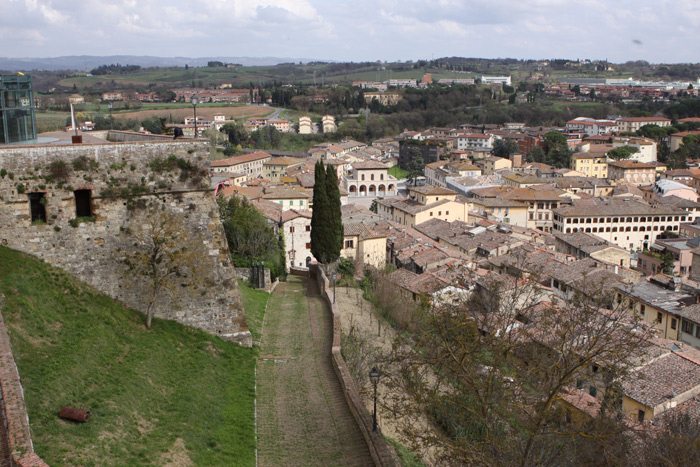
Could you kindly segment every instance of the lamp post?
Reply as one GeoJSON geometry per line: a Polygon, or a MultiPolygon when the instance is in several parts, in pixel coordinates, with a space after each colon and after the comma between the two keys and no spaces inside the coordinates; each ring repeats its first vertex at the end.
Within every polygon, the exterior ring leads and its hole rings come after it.
{"type": "Polygon", "coordinates": [[[379,371],[375,365],[369,373],[369,377],[374,387],[374,399],[373,422],[373,427],[372,432],[377,434],[377,386],[380,375],[379,371]]]}
{"type": "Polygon", "coordinates": [[[113,130],[113,121],[112,112],[113,104],[111,100],[108,102],[108,106],[110,115],[110,129],[113,130]]]}
{"type": "Polygon", "coordinates": [[[191,98],[191,102],[193,106],[194,110],[194,136],[195,140],[198,136],[197,131],[197,122],[196,107],[198,103],[198,99],[194,94],[191,98]]]}

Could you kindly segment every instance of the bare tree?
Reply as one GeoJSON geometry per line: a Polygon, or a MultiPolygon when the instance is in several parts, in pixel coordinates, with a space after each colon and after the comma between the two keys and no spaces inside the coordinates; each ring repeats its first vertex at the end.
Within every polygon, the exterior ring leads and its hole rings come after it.
{"type": "Polygon", "coordinates": [[[463,287],[472,291],[468,299],[438,308],[424,315],[416,334],[402,334],[386,367],[393,369],[386,377],[402,397],[387,403],[406,420],[403,429],[407,435],[422,438],[418,444],[435,446],[444,456],[445,465],[574,465],[593,449],[604,458],[617,458],[624,439],[621,434],[626,428],[615,407],[619,398],[614,382],[625,375],[639,349],[647,342],[651,332],[629,314],[625,304],[615,305],[610,295],[576,295],[568,301],[558,301],[547,295],[533,275],[517,277],[493,274],[466,278],[463,287]],[[587,381],[599,391],[602,408],[585,427],[566,424],[562,401],[567,388],[575,388],[579,381],[587,381]],[[416,430],[410,419],[428,414],[440,430],[423,433],[416,430]]]}
{"type": "Polygon", "coordinates": [[[203,246],[186,228],[184,215],[170,211],[163,206],[155,203],[146,208],[138,211],[130,220],[129,225],[125,230],[127,237],[127,245],[124,251],[124,263],[127,267],[125,274],[132,286],[143,291],[146,296],[146,327],[150,329],[155,306],[167,293],[172,298],[188,292],[193,292],[201,283],[203,275],[203,260],[206,256],[203,246]]]}

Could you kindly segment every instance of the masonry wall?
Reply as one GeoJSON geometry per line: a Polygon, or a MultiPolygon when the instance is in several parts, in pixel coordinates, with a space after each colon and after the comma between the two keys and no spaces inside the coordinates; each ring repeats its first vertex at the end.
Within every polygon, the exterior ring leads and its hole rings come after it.
{"type": "Polygon", "coordinates": [[[158,205],[180,216],[192,238],[201,243],[204,253],[201,259],[207,285],[205,293],[194,296],[185,294],[174,300],[165,295],[155,306],[155,316],[196,327],[223,338],[250,345],[252,341],[247,327],[234,271],[207,170],[208,146],[204,142],[152,142],[95,145],[0,147],[0,241],[3,245],[31,254],[72,273],[103,292],[140,311],[145,311],[146,298],[125,285],[126,271],[123,252],[130,246],[127,231],[148,206],[158,205]],[[75,190],[90,190],[91,219],[77,219],[75,190]],[[45,222],[32,221],[30,194],[44,196],[45,222]]]}

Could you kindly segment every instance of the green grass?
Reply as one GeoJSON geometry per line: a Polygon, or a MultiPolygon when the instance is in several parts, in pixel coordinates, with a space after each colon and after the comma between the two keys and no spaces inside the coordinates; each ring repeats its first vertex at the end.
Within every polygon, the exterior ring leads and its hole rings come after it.
{"type": "Polygon", "coordinates": [[[185,443],[180,455],[189,457],[194,465],[255,465],[254,408],[254,351],[174,322],[155,319],[151,330],[145,330],[145,315],[126,308],[62,271],[23,254],[0,246],[0,292],[5,295],[4,317],[21,377],[36,451],[50,465],[162,465],[178,452],[174,445],[185,443]],[[57,414],[64,404],[91,410],[92,417],[88,423],[78,424],[58,419],[57,414]]]}
{"type": "Polygon", "coordinates": [[[386,436],[385,438],[386,441],[395,447],[402,467],[426,467],[415,455],[404,446],[395,440],[386,436]]]}
{"type": "Polygon", "coordinates": [[[257,290],[250,287],[247,282],[243,280],[238,281],[247,323],[254,340],[260,340],[261,337],[264,315],[267,303],[270,297],[269,293],[263,290],[257,290]]]}
{"type": "Polygon", "coordinates": [[[388,174],[393,176],[398,179],[405,179],[407,176],[409,172],[400,168],[398,165],[392,167],[388,170],[388,174]]]}

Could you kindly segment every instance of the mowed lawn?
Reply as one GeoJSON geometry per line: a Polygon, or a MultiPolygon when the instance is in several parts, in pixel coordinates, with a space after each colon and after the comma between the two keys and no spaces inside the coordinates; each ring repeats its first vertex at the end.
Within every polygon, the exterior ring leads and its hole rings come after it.
{"type": "Polygon", "coordinates": [[[14,354],[22,380],[36,452],[50,465],[206,465],[251,466],[255,464],[254,405],[254,384],[255,350],[245,348],[173,322],[155,319],[151,330],[144,329],[145,315],[126,308],[63,272],[24,254],[0,246],[0,293],[5,295],[3,316],[11,338],[14,354]],[[64,404],[91,411],[92,419],[84,424],[61,420],[57,415],[64,404]]]}

